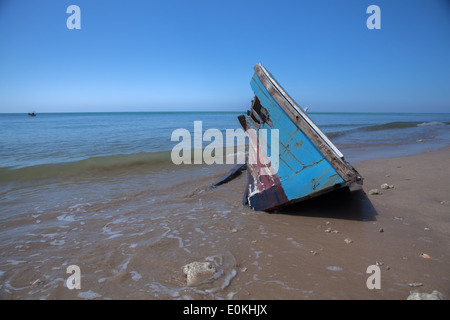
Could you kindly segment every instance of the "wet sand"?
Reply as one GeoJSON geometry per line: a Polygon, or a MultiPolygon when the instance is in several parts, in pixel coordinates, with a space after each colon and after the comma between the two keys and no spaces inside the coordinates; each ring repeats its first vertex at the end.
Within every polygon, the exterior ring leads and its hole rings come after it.
{"type": "Polygon", "coordinates": [[[9,205],[15,214],[3,219],[1,224],[0,295],[1,299],[206,299],[210,300],[291,299],[406,299],[413,290],[430,293],[435,289],[450,298],[450,173],[448,169],[450,147],[437,151],[405,157],[372,160],[353,164],[364,178],[363,190],[352,193],[342,190],[295,205],[277,213],[256,212],[241,204],[246,175],[212,189],[207,188],[229,170],[224,167],[201,166],[120,176],[90,180],[77,180],[42,187],[25,198],[19,207],[15,204],[9,205]],[[193,262],[204,262],[213,267],[214,276],[188,284],[182,268],[193,262]],[[73,264],[81,268],[81,289],[69,290],[65,284],[68,277],[66,268],[73,264]],[[381,274],[381,288],[369,290],[366,284],[368,278],[367,267],[378,264],[381,274]],[[369,190],[380,189],[383,194],[371,195],[369,190]],[[392,189],[381,190],[384,183],[392,185],[392,189]]]}

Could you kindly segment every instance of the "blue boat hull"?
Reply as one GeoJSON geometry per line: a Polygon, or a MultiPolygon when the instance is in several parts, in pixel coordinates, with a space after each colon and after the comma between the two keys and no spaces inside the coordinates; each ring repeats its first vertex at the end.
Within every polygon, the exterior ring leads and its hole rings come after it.
{"type": "Polygon", "coordinates": [[[251,81],[251,86],[255,96],[251,109],[246,116],[240,116],[239,121],[248,134],[250,141],[250,148],[256,148],[252,161],[247,161],[248,186],[245,199],[253,210],[261,210],[270,211],[292,203],[304,200],[334,190],[344,187],[362,184],[362,180],[357,171],[346,162],[340,152],[326,137],[279,85],[270,73],[260,65],[256,65],[254,75],[251,81]],[[278,146],[273,145],[272,137],[260,135],[262,131],[278,133],[278,146]]]}

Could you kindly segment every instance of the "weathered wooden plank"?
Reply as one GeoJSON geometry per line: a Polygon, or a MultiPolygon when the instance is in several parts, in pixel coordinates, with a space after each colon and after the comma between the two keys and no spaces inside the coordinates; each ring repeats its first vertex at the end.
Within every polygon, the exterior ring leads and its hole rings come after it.
{"type": "Polygon", "coordinates": [[[228,173],[223,176],[216,182],[210,187],[213,188],[214,188],[220,185],[228,182],[238,177],[242,172],[242,171],[246,170],[247,166],[246,162],[242,164],[238,164],[233,167],[228,173]]]}

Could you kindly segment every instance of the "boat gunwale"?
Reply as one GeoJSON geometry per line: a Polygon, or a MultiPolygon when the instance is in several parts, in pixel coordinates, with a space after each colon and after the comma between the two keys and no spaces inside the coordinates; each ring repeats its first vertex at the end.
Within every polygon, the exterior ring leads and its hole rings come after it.
{"type": "Polygon", "coordinates": [[[278,83],[268,71],[260,64],[256,64],[254,68],[257,76],[268,92],[279,105],[287,114],[291,119],[305,134],[316,146],[323,155],[336,170],[338,173],[344,180],[348,186],[352,186],[355,183],[362,184],[362,179],[357,171],[344,160],[344,156],[303,111],[278,83]]]}
{"type": "MultiPolygon", "coordinates": [[[[320,136],[332,151],[340,158],[344,158],[344,156],[339,150],[328,138],[306,114],[302,109],[289,95],[284,89],[267,70],[260,63],[259,66],[264,73],[265,76],[269,79],[272,84],[278,91],[289,103],[310,126],[314,130],[316,134],[320,136]]],[[[261,81],[261,77],[260,78],[261,81]]]]}

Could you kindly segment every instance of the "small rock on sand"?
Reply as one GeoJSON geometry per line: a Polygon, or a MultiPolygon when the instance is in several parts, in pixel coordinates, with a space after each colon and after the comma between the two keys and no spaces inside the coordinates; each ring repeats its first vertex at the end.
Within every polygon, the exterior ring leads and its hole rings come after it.
{"type": "Polygon", "coordinates": [[[413,292],[408,296],[406,300],[445,300],[445,298],[443,294],[436,290],[435,290],[430,294],[427,293],[413,292]]]}
{"type": "Polygon", "coordinates": [[[418,287],[423,286],[423,283],[409,283],[408,286],[413,287],[418,287]]]}
{"type": "Polygon", "coordinates": [[[385,183],[381,185],[381,189],[385,190],[389,189],[393,189],[395,187],[392,185],[390,185],[386,183],[385,183]]]}
{"type": "Polygon", "coordinates": [[[369,191],[369,195],[380,195],[383,193],[378,189],[372,189],[369,191]]]}
{"type": "Polygon", "coordinates": [[[216,269],[213,263],[209,261],[204,262],[192,262],[184,266],[183,267],[183,271],[186,277],[188,287],[189,286],[194,286],[199,284],[213,277],[216,273],[216,269]]]}

